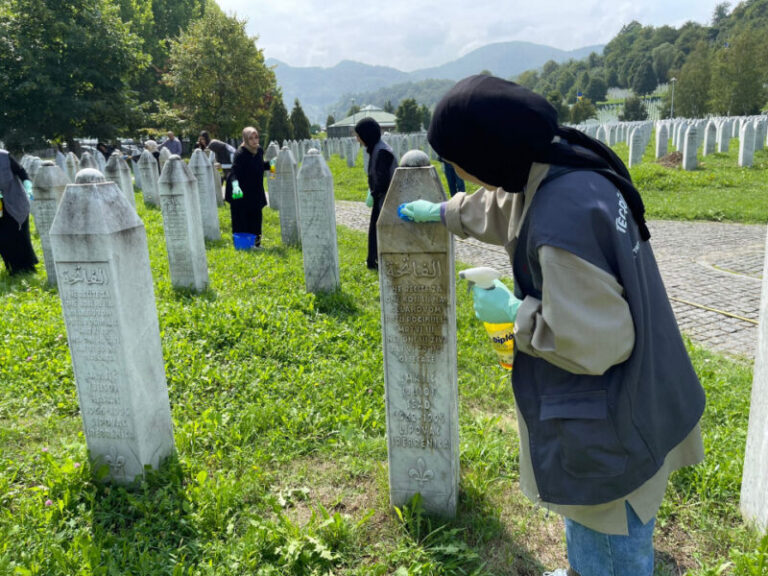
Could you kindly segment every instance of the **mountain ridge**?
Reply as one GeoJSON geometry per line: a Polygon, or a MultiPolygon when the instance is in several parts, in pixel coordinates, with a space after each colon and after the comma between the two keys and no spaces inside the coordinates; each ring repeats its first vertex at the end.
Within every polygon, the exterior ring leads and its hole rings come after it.
{"type": "Polygon", "coordinates": [[[590,46],[568,51],[530,42],[512,41],[487,44],[442,65],[405,72],[389,66],[371,65],[348,59],[342,60],[332,67],[295,67],[274,58],[266,58],[266,64],[274,68],[278,83],[282,90],[286,108],[292,108],[294,99],[298,98],[308,116],[313,122],[323,124],[330,108],[346,94],[371,92],[392,85],[431,79],[456,81],[471,74],[487,70],[500,77],[511,78],[527,70],[542,67],[549,59],[559,63],[569,60],[586,58],[591,52],[602,52],[603,45],[590,46]]]}

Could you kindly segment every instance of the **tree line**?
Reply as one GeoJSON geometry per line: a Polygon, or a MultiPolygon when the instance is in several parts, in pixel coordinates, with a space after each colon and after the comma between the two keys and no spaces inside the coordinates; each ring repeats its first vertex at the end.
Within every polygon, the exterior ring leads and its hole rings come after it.
{"type": "Polygon", "coordinates": [[[214,0],[6,0],[0,8],[0,138],[11,148],[31,147],[47,143],[71,142],[76,137],[88,136],[109,141],[119,135],[152,136],[169,129],[179,134],[193,135],[204,129],[219,137],[237,136],[245,125],[266,126],[273,103],[282,99],[273,71],[265,65],[263,53],[245,30],[246,21],[224,14],[214,0]]]}
{"type": "MultiPolygon", "coordinates": [[[[547,97],[559,111],[561,121],[582,121],[583,113],[574,118],[573,112],[607,100],[608,86],[629,89],[638,97],[650,95],[661,85],[669,86],[661,95],[663,116],[670,116],[673,96],[675,116],[700,117],[707,114],[726,115],[747,115],[757,113],[768,106],[768,41],[768,0],[745,0],[730,10],[730,4],[726,2],[716,5],[709,26],[688,21],[678,29],[668,26],[645,26],[635,21],[626,25],[605,47],[602,55],[595,53],[580,61],[572,60],[562,64],[549,60],[541,69],[526,71],[514,80],[547,97]]],[[[632,100],[631,107],[637,107],[637,100],[632,100]]]]}

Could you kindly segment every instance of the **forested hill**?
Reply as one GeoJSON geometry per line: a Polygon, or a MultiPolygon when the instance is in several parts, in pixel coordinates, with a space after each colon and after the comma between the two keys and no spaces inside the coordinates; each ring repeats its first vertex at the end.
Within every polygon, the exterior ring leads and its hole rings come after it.
{"type": "Polygon", "coordinates": [[[417,98],[421,102],[430,104],[431,98],[421,99],[420,95],[432,92],[435,83],[415,84],[422,80],[446,80],[455,81],[471,74],[486,70],[500,77],[514,76],[532,67],[538,67],[549,61],[564,62],[570,59],[580,59],[592,52],[600,52],[603,46],[594,46],[568,51],[528,42],[501,42],[483,46],[455,60],[437,67],[422,69],[408,73],[387,67],[375,66],[349,61],[344,61],[331,68],[310,67],[293,67],[274,59],[268,59],[266,63],[273,67],[286,104],[292,104],[295,98],[299,99],[308,115],[318,121],[324,120],[329,110],[338,115],[342,106],[348,108],[354,95],[370,94],[397,85],[386,97],[379,96],[364,102],[376,104],[376,100],[398,102],[400,94],[417,98]]]}
{"type": "MultiPolygon", "coordinates": [[[[602,55],[592,54],[585,60],[563,63],[549,62],[539,69],[527,71],[517,77],[517,81],[548,97],[555,104],[576,102],[578,91],[594,102],[605,100],[607,87],[627,88],[640,96],[656,92],[659,85],[675,84],[675,113],[682,116],[699,117],[708,114],[753,114],[765,109],[768,103],[766,88],[768,79],[768,0],[747,0],[738,4],[730,12],[728,2],[716,6],[709,25],[689,22],[678,28],[645,26],[635,21],[628,24],[605,46],[602,55]]],[[[672,90],[662,90],[667,113],[670,107],[672,90]]]]}

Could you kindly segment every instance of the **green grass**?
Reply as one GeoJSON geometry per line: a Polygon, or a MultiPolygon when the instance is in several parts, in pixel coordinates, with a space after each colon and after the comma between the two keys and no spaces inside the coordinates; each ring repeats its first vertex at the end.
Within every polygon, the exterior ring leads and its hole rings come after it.
{"type": "MultiPolygon", "coordinates": [[[[749,168],[738,167],[738,139],[731,140],[728,152],[698,157],[698,168],[693,171],[685,171],[680,167],[665,167],[655,162],[655,135],[652,135],[642,163],[629,169],[634,181],[644,200],[647,218],[655,219],[728,221],[746,223],[768,223],[768,150],[764,149],[755,153],[753,166],[749,168]]],[[[628,146],[621,142],[613,148],[624,161],[628,161],[628,146]]],[[[670,143],[669,151],[674,151],[670,143]]]]}
{"type": "MultiPolygon", "coordinates": [[[[497,366],[465,291],[457,290],[457,315],[461,453],[461,482],[458,516],[453,522],[441,523],[423,515],[418,501],[396,512],[389,508],[378,279],[364,267],[365,234],[339,227],[342,292],[318,296],[304,293],[301,251],[280,246],[277,214],[265,209],[264,250],[257,253],[235,252],[227,240],[207,244],[211,289],[197,296],[175,292],[170,285],[160,211],[145,209],[139,197],[138,208],[147,230],[177,451],[175,459],[130,488],[104,485],[88,463],[71,363],[57,291],[45,285],[45,272],[14,278],[0,275],[0,575],[390,575],[532,575],[566,564],[561,521],[532,507],[517,489],[518,455],[514,405],[507,374],[497,366]]],[[[659,573],[757,575],[768,554],[768,542],[747,528],[739,517],[738,502],[751,382],[751,365],[689,346],[696,369],[707,390],[709,405],[702,425],[708,457],[704,463],[674,475],[658,519],[659,573]]],[[[350,170],[336,158],[331,161],[338,198],[363,200],[366,188],[361,164],[350,170]]],[[[229,215],[223,207],[219,214],[224,236],[229,238],[229,215]]]]}

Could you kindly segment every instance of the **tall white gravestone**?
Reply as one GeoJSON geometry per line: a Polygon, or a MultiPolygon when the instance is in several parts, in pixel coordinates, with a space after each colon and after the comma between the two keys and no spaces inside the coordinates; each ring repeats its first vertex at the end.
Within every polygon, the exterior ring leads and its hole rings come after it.
{"type": "MultiPolygon", "coordinates": [[[[740,509],[744,518],[753,523],[764,532],[768,532],[768,251],[764,263],[757,350],[754,368],[746,449],[742,480],[740,509]]],[[[768,247],[768,236],[765,243],[768,247]]]]}
{"type": "Polygon", "coordinates": [[[34,219],[35,227],[41,240],[48,283],[53,285],[57,282],[54,262],[49,233],[60,201],[66,187],[70,182],[65,172],[51,161],[45,161],[34,178],[34,200],[31,205],[31,209],[34,219]]]}
{"type": "Polygon", "coordinates": [[[108,465],[110,479],[117,483],[131,482],[135,477],[143,475],[145,466],[158,467],[174,450],[171,417],[145,229],[137,214],[114,183],[108,181],[96,170],[79,171],[75,184],[67,186],[50,232],[59,290],[72,360],[86,440],[91,458],[97,466],[108,465]]]}
{"type": "Polygon", "coordinates": [[[438,175],[424,152],[411,151],[404,155],[391,183],[377,225],[382,335],[383,342],[390,493],[391,505],[401,507],[416,493],[422,494],[424,508],[433,515],[452,517],[456,512],[459,482],[459,449],[454,257],[452,236],[440,223],[416,224],[402,221],[397,214],[399,204],[419,199],[440,203],[445,197],[438,175]]]}
{"type": "Polygon", "coordinates": [[[209,281],[202,220],[199,205],[199,199],[195,179],[179,156],[173,154],[168,160],[158,182],[161,207],[172,287],[202,291],[207,288],[209,281]]]}
{"type": "Polygon", "coordinates": [[[130,204],[135,208],[135,198],[133,192],[132,180],[126,164],[124,169],[128,171],[127,178],[120,163],[122,159],[118,154],[112,154],[106,164],[104,174],[106,179],[116,183],[130,204]]]}
{"type": "Polygon", "coordinates": [[[278,155],[276,163],[276,177],[273,183],[273,188],[278,199],[281,234],[281,240],[284,245],[300,246],[300,235],[297,208],[296,162],[290,148],[284,146],[278,155]]]}
{"type": "Polygon", "coordinates": [[[691,171],[697,169],[697,157],[698,135],[698,130],[696,126],[692,124],[687,127],[683,140],[683,149],[682,168],[687,171],[691,171]]]}
{"type": "Polygon", "coordinates": [[[740,130],[739,135],[740,143],[739,141],[738,164],[741,167],[751,167],[753,163],[754,153],[754,142],[755,138],[754,129],[752,122],[744,122],[740,130]]]}
{"type": "Polygon", "coordinates": [[[306,154],[297,176],[299,225],[303,255],[304,273],[306,290],[313,293],[334,291],[340,289],[340,275],[337,242],[333,177],[321,154],[315,149],[309,149],[306,154]]]}
{"type": "Polygon", "coordinates": [[[193,153],[189,163],[189,167],[196,180],[196,190],[198,196],[205,240],[219,240],[221,237],[213,176],[213,170],[210,163],[204,153],[201,149],[196,149],[193,153]]]}
{"type": "Polygon", "coordinates": [[[140,175],[142,193],[145,205],[152,206],[159,206],[158,188],[159,170],[157,161],[153,155],[145,149],[141,154],[138,163],[140,175]]]}

